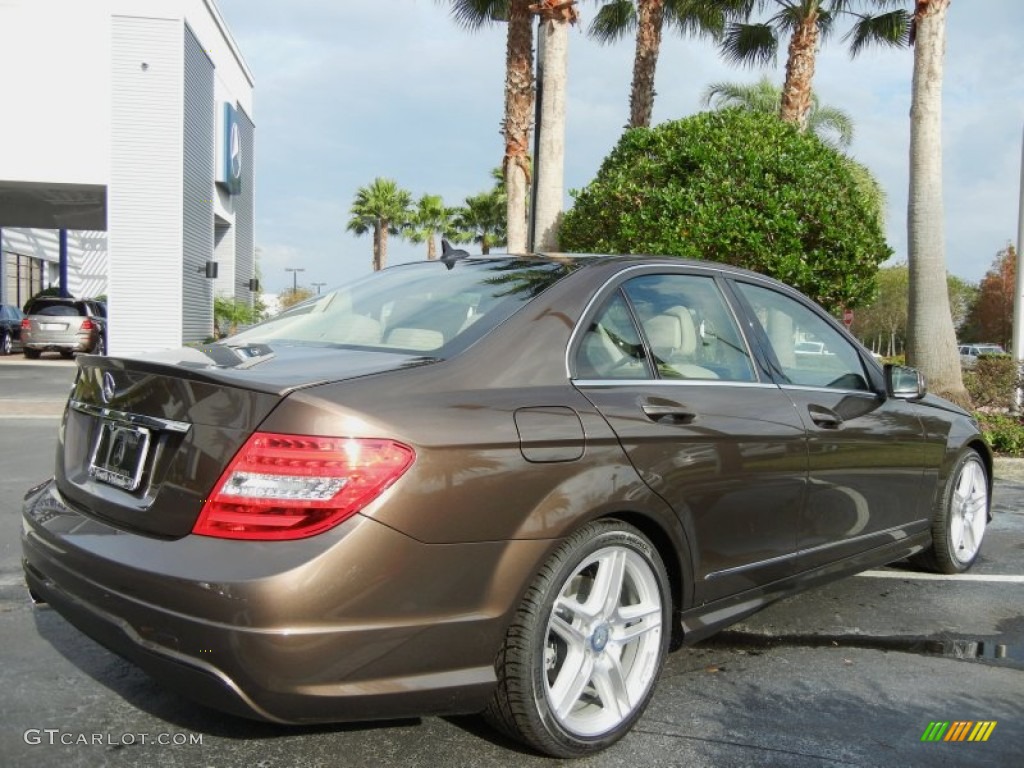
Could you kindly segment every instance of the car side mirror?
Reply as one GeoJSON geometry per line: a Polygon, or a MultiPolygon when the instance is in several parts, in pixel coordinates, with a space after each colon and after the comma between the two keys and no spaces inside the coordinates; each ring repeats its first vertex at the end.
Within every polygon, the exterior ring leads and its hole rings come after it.
{"type": "Polygon", "coordinates": [[[912,367],[890,364],[885,364],[884,368],[886,391],[888,397],[905,400],[918,400],[925,396],[927,389],[924,375],[912,367]]]}

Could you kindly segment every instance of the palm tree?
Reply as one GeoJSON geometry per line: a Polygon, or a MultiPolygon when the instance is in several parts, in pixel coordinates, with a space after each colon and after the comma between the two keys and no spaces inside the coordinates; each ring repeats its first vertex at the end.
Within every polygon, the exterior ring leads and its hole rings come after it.
{"type": "Polygon", "coordinates": [[[466,198],[464,207],[457,210],[456,219],[456,226],[462,231],[464,240],[470,240],[481,245],[481,254],[489,254],[491,247],[504,244],[506,240],[505,221],[506,202],[505,195],[496,187],[495,189],[466,198]]]}
{"type": "Polygon", "coordinates": [[[457,209],[446,207],[441,196],[425,194],[417,201],[416,208],[411,217],[407,233],[408,239],[414,243],[427,242],[427,260],[435,260],[437,256],[435,236],[439,236],[454,239],[455,220],[457,209]]]}
{"type": "Polygon", "coordinates": [[[941,108],[946,15],[950,0],[917,0],[911,33],[914,50],[910,135],[910,157],[908,223],[908,264],[910,268],[907,355],[908,362],[921,370],[928,378],[931,390],[963,404],[969,404],[970,399],[964,387],[957,352],[955,332],[949,308],[946,274],[942,188],[941,108]]]}
{"type": "Polygon", "coordinates": [[[409,192],[399,187],[395,180],[378,177],[368,186],[360,187],[357,191],[350,213],[351,217],[346,228],[359,236],[373,230],[373,270],[378,271],[386,267],[388,234],[398,234],[408,223],[412,198],[409,192]]]}
{"type": "Polygon", "coordinates": [[[506,216],[510,251],[525,252],[527,248],[527,203],[531,172],[529,157],[529,136],[534,106],[532,0],[451,0],[452,14],[458,24],[467,30],[474,31],[490,23],[507,21],[505,103],[502,127],[505,143],[505,150],[502,167],[509,191],[506,216]]]}
{"type": "Polygon", "coordinates": [[[654,84],[663,28],[666,23],[675,26],[683,35],[704,35],[721,36],[726,20],[727,4],[705,0],[598,0],[603,3],[588,30],[589,35],[602,43],[614,42],[635,30],[635,50],[630,100],[630,114],[629,127],[650,126],[655,94],[654,84]]]}
{"type": "Polygon", "coordinates": [[[579,20],[574,0],[540,0],[531,7],[539,16],[541,21],[539,32],[542,65],[541,74],[541,106],[539,119],[536,166],[535,208],[533,212],[533,247],[539,251],[554,251],[558,249],[558,236],[563,213],[564,193],[565,117],[568,55],[568,28],[579,20]]]}
{"type": "MultiPolygon", "coordinates": [[[[774,85],[766,76],[752,84],[721,82],[711,84],[704,92],[702,99],[704,105],[717,109],[739,107],[759,112],[777,114],[780,110],[782,89],[774,85]]],[[[854,135],[854,124],[849,114],[839,108],[821,104],[816,94],[812,94],[810,108],[807,115],[807,130],[819,137],[822,141],[838,149],[846,149],[851,145],[854,135]]]]}
{"type": "Polygon", "coordinates": [[[872,43],[897,46],[906,45],[908,32],[908,13],[901,8],[873,15],[856,11],[864,8],[882,11],[902,5],[904,0],[725,0],[729,6],[742,10],[745,22],[729,22],[720,47],[726,59],[739,64],[763,65],[775,59],[781,35],[789,35],[785,80],[779,114],[782,119],[806,129],[807,116],[811,106],[812,83],[819,43],[830,35],[839,16],[848,16],[854,19],[853,25],[844,38],[848,42],[851,56],[855,56],[872,43]],[[750,23],[754,11],[775,11],[764,22],[750,23]]]}

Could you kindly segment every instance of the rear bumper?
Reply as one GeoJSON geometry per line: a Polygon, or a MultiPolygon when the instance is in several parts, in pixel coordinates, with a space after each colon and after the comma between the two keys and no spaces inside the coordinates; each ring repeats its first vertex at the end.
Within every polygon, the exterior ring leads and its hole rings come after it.
{"type": "Polygon", "coordinates": [[[25,501],[22,538],[24,571],[29,588],[87,635],[133,662],[168,687],[216,709],[256,719],[293,723],[361,720],[475,712],[485,708],[495,683],[493,662],[522,585],[552,543],[548,541],[497,542],[427,546],[360,515],[326,534],[297,542],[240,542],[193,536],[166,542],[119,531],[69,509],[51,483],[25,501]]]}

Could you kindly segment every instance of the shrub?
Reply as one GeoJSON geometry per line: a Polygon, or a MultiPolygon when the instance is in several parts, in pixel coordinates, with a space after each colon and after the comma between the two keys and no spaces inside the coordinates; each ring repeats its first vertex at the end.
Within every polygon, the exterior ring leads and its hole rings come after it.
{"type": "Polygon", "coordinates": [[[1015,389],[1021,383],[1017,364],[1010,355],[1001,354],[991,355],[979,355],[974,368],[963,371],[963,379],[965,387],[969,393],[975,406],[991,408],[1008,409],[1014,404],[1016,394],[1015,389]]]}
{"type": "Polygon", "coordinates": [[[1024,425],[1019,418],[1002,414],[988,413],[978,413],[977,416],[985,439],[996,453],[1012,456],[1024,456],[1024,425]]]}
{"type": "Polygon", "coordinates": [[[572,192],[576,204],[565,214],[559,243],[563,251],[658,254],[725,262],[770,275],[806,293],[828,309],[854,306],[873,298],[877,266],[891,255],[873,206],[841,155],[815,138],[772,116],[743,110],[726,110],[700,114],[654,127],[627,130],[586,189],[572,192]]]}

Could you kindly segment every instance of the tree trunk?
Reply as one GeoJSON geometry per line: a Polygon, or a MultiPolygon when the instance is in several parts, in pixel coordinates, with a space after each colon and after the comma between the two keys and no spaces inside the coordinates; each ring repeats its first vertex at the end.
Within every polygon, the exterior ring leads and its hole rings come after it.
{"type": "Polygon", "coordinates": [[[536,251],[558,251],[558,236],[563,213],[565,133],[565,110],[569,22],[550,20],[541,22],[540,30],[543,66],[541,87],[542,97],[536,175],[536,209],[534,213],[534,245],[536,251]]]}
{"type": "Polygon", "coordinates": [[[941,108],[946,13],[950,0],[920,0],[915,15],[915,36],[910,135],[910,161],[908,217],[909,303],[907,361],[925,374],[931,390],[962,404],[969,404],[969,396],[964,388],[949,303],[946,273],[942,184],[941,108]]]}
{"type": "Polygon", "coordinates": [[[504,132],[505,142],[505,154],[503,162],[507,200],[507,248],[509,253],[525,253],[527,249],[527,203],[530,180],[530,170],[528,149],[530,129],[534,105],[533,60],[533,25],[529,7],[532,0],[510,0],[507,41],[504,132]]]}
{"type": "Polygon", "coordinates": [[[434,233],[430,233],[427,239],[427,256],[428,260],[436,260],[437,258],[435,236],[434,238],[434,233]]]}
{"type": "Polygon", "coordinates": [[[786,76],[781,97],[780,118],[798,126],[801,131],[806,130],[808,116],[811,104],[812,88],[819,32],[818,28],[819,14],[816,2],[813,8],[794,31],[790,39],[786,69],[786,76]]]}
{"type": "Polygon", "coordinates": [[[659,55],[664,16],[664,0],[640,0],[638,7],[638,22],[632,83],[630,101],[630,127],[650,127],[655,94],[654,83],[657,61],[659,55]]]}
{"type": "Polygon", "coordinates": [[[374,226],[373,255],[373,271],[381,271],[386,265],[387,225],[377,221],[374,226]]]}

